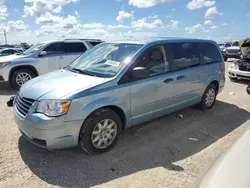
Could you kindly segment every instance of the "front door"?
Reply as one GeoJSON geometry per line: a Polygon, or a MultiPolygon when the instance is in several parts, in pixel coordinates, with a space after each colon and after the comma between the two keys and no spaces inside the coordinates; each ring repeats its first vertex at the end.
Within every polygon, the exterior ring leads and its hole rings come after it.
{"type": "Polygon", "coordinates": [[[40,66],[39,70],[41,70],[40,74],[43,74],[57,70],[61,68],[61,63],[66,62],[65,47],[63,42],[58,42],[49,45],[42,50],[46,52],[46,55],[42,56],[39,57],[39,66],[40,66]]]}
{"type": "Polygon", "coordinates": [[[134,67],[144,67],[148,69],[150,73],[149,77],[140,80],[136,80],[131,82],[131,124],[133,125],[141,123],[150,120],[168,113],[169,109],[174,105],[174,78],[170,68],[167,56],[168,54],[164,47],[165,46],[154,46],[145,51],[138,59],[135,63],[134,67]]]}

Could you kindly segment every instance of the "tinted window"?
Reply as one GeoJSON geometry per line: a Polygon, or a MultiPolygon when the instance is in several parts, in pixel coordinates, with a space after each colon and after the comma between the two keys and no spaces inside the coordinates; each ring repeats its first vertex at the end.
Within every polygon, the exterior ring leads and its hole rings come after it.
{"type": "Polygon", "coordinates": [[[239,41],[238,43],[237,41],[233,43],[232,46],[239,46],[239,41]]]}
{"type": "Polygon", "coordinates": [[[67,51],[67,53],[84,52],[87,50],[87,49],[83,43],[65,43],[67,51]]]}
{"type": "Polygon", "coordinates": [[[44,51],[48,52],[46,53],[49,54],[58,54],[63,53],[65,52],[65,48],[64,43],[56,43],[52,44],[45,48],[44,51]]]}
{"type": "Polygon", "coordinates": [[[14,54],[14,51],[10,49],[11,50],[4,50],[2,53],[7,55],[14,54]]]}
{"type": "Polygon", "coordinates": [[[203,55],[204,59],[204,63],[210,63],[215,62],[222,61],[220,53],[216,46],[210,43],[202,43],[201,46],[201,52],[203,55]]]}
{"type": "Polygon", "coordinates": [[[92,45],[95,46],[101,43],[102,42],[88,42],[92,45]]]}
{"type": "Polygon", "coordinates": [[[152,76],[165,73],[169,71],[169,62],[167,61],[165,49],[163,46],[156,46],[158,47],[153,47],[145,51],[140,57],[137,61],[138,61],[136,65],[138,67],[144,67],[148,69],[150,74],[150,76],[152,76]]]}
{"type": "Polygon", "coordinates": [[[199,54],[198,45],[195,43],[174,43],[170,45],[172,46],[173,59],[173,64],[176,70],[180,69],[200,64],[199,59],[199,54]]]}
{"type": "Polygon", "coordinates": [[[230,44],[226,44],[225,47],[231,47],[231,45],[230,44]]]}

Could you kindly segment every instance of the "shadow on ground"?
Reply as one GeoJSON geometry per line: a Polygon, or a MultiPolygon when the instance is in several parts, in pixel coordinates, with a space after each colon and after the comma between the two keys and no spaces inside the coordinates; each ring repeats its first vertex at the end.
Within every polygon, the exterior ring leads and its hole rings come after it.
{"type": "Polygon", "coordinates": [[[249,84],[250,80],[234,79],[233,79],[229,81],[239,84],[246,85],[247,86],[249,84]]]}
{"type": "Polygon", "coordinates": [[[15,95],[17,91],[11,87],[8,83],[0,83],[0,95],[15,95]]]}
{"type": "Polygon", "coordinates": [[[250,113],[234,105],[218,101],[213,109],[205,112],[189,108],[168,116],[163,117],[152,122],[131,128],[125,131],[118,143],[111,151],[100,155],[88,156],[78,148],[74,148],[66,150],[56,151],[48,151],[37,147],[31,144],[22,137],[19,140],[19,149],[22,159],[32,172],[44,181],[50,184],[65,187],[88,187],[108,182],[112,180],[144,170],[156,167],[163,167],[175,171],[184,171],[183,167],[174,165],[173,163],[186,158],[206,148],[235,129],[240,126],[250,118],[250,113]],[[175,116],[181,113],[184,119],[180,119],[175,116]]]}

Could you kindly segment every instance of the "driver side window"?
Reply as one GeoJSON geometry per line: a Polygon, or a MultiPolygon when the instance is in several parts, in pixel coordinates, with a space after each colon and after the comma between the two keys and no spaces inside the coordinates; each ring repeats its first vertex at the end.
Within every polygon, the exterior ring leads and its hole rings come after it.
{"type": "Polygon", "coordinates": [[[154,46],[145,51],[139,58],[136,64],[136,67],[145,67],[149,72],[149,76],[152,76],[162,74],[170,71],[169,64],[169,63],[167,60],[166,52],[164,46],[154,46]]]}
{"type": "Polygon", "coordinates": [[[63,54],[65,51],[65,47],[64,43],[56,43],[52,44],[46,47],[43,51],[47,51],[45,52],[49,55],[56,54],[63,54]]]}

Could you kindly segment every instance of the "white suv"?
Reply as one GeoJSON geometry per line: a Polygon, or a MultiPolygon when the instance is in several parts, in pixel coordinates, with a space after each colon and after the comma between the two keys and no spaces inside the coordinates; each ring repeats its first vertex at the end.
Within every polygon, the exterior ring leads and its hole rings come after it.
{"type": "Polygon", "coordinates": [[[89,49],[103,41],[96,39],[64,39],[66,40],[47,41],[39,43],[33,46],[27,50],[20,54],[16,54],[3,57],[0,57],[0,82],[10,82],[14,88],[18,89],[26,82],[31,79],[35,77],[67,66],[84,52],[89,49]]]}

